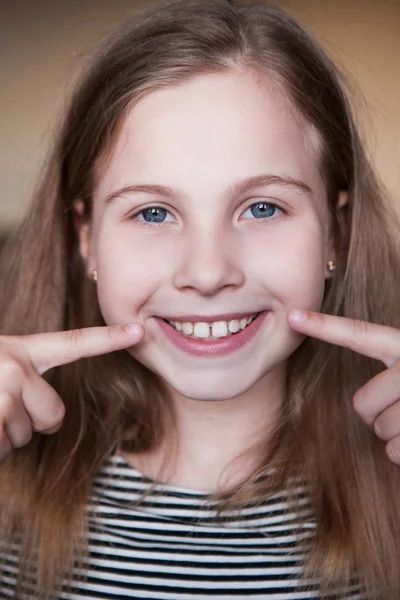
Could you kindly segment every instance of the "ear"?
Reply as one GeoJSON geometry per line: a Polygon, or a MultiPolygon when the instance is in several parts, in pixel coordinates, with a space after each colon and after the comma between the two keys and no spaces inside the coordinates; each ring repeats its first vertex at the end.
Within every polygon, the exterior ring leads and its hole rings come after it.
{"type": "MultiPolygon", "coordinates": [[[[348,191],[340,191],[338,196],[338,200],[336,206],[336,218],[339,225],[339,233],[344,237],[346,225],[345,221],[343,208],[348,205],[348,191]]],[[[333,231],[331,231],[327,252],[327,261],[332,261],[337,267],[337,253],[335,241],[333,231]]],[[[332,272],[329,272],[327,267],[326,270],[326,278],[328,279],[332,278],[332,272]]]]}
{"type": "Polygon", "coordinates": [[[79,199],[74,201],[72,206],[74,227],[79,240],[79,244],[80,254],[85,264],[88,276],[91,277],[92,272],[95,267],[92,263],[91,238],[90,223],[83,218],[84,212],[84,204],[82,200],[79,199]]]}

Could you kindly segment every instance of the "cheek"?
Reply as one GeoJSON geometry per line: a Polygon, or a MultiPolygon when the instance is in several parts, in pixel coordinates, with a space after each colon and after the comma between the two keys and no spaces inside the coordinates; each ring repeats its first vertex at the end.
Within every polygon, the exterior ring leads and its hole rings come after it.
{"type": "MultiPolygon", "coordinates": [[[[323,299],[325,279],[325,244],[322,227],[316,218],[307,219],[294,219],[278,226],[254,228],[237,239],[234,259],[245,274],[249,291],[261,283],[269,295],[285,308],[295,306],[319,311],[323,299]]],[[[165,286],[171,285],[171,276],[182,255],[182,249],[174,236],[164,236],[158,240],[156,232],[140,231],[127,223],[118,227],[104,226],[97,235],[96,253],[99,278],[97,286],[100,308],[106,323],[111,324],[134,320],[148,300],[165,286]]]]}
{"type": "MultiPolygon", "coordinates": [[[[263,260],[253,261],[253,272],[252,276],[263,281],[266,288],[278,301],[282,305],[287,308],[294,306],[317,310],[321,307],[324,294],[325,280],[325,241],[322,228],[317,220],[313,219],[302,224],[291,222],[264,235],[263,241],[260,240],[258,256],[262,256],[263,260]]],[[[254,244],[256,240],[254,238],[249,244],[254,244]]],[[[254,257],[254,248],[249,248],[249,252],[253,251],[254,257]]]]}
{"type": "Polygon", "coordinates": [[[97,248],[97,261],[99,277],[97,287],[100,307],[105,321],[109,324],[132,320],[139,313],[142,306],[163,284],[167,267],[168,253],[160,252],[159,246],[152,236],[132,235],[128,222],[125,227],[103,229],[98,237],[97,248]]]}

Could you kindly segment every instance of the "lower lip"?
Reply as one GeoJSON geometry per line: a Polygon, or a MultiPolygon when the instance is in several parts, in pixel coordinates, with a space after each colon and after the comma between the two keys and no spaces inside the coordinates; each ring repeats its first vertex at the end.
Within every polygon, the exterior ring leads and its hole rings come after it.
{"type": "Polygon", "coordinates": [[[186,337],[178,332],[160,317],[155,317],[156,321],[169,340],[178,348],[191,355],[208,357],[209,356],[222,356],[234,351],[242,347],[254,338],[270,311],[263,311],[253,320],[249,326],[237,333],[218,340],[210,341],[203,341],[200,339],[186,337]]]}

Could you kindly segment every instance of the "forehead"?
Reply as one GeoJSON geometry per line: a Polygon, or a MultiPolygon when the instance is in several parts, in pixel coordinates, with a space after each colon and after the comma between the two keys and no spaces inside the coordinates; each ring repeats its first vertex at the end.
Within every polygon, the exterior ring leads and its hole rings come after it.
{"type": "Polygon", "coordinates": [[[141,99],[128,113],[120,131],[108,163],[100,179],[98,189],[104,198],[117,186],[130,185],[138,181],[179,187],[189,194],[194,191],[207,193],[231,184],[232,180],[267,173],[301,179],[320,195],[323,190],[323,183],[319,173],[317,145],[309,127],[303,120],[283,92],[266,79],[249,72],[228,71],[194,77],[179,84],[154,91],[141,99]]]}

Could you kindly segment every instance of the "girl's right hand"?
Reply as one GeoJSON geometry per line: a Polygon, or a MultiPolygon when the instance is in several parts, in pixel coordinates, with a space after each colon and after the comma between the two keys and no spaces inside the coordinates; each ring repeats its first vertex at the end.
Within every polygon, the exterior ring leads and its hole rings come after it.
{"type": "Polygon", "coordinates": [[[65,407],[59,395],[42,377],[43,373],[54,367],[70,363],[81,358],[99,355],[128,348],[141,341],[144,331],[142,326],[135,323],[125,326],[108,326],[22,336],[0,336],[0,463],[9,455],[13,448],[22,447],[30,441],[33,431],[45,434],[52,434],[59,430],[62,425],[65,414],[65,407]]]}

